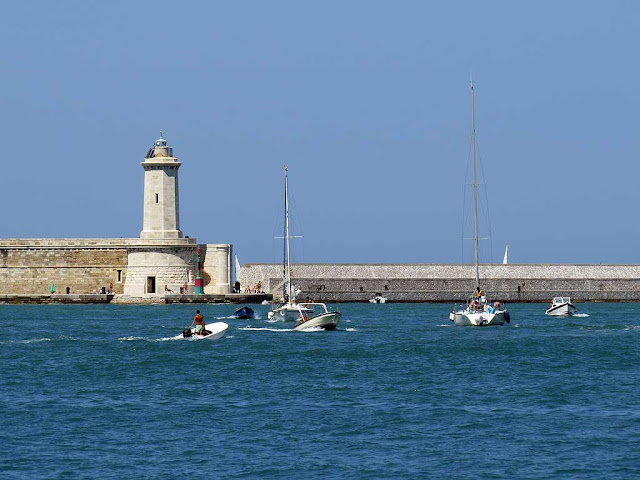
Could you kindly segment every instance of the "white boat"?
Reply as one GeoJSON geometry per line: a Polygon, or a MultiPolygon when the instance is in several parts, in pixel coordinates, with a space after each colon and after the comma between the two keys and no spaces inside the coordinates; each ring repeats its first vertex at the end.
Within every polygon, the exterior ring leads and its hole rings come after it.
{"type": "Polygon", "coordinates": [[[474,227],[475,265],[475,283],[476,289],[467,302],[466,306],[459,307],[455,304],[453,310],[449,315],[449,319],[456,325],[465,326],[485,326],[502,325],[510,322],[510,316],[506,308],[502,309],[499,302],[491,303],[484,294],[480,288],[479,263],[478,209],[477,186],[478,186],[477,175],[476,148],[475,115],[474,92],[473,84],[471,81],[471,100],[473,169],[474,227]]]}
{"type": "Polygon", "coordinates": [[[576,313],[577,309],[571,301],[570,297],[554,297],[551,303],[551,307],[545,311],[546,315],[555,316],[570,316],[576,313]]]}
{"type": "Polygon", "coordinates": [[[291,279],[290,248],[290,239],[299,237],[291,237],[289,233],[289,205],[288,182],[288,169],[285,164],[284,168],[285,174],[285,210],[283,244],[284,251],[283,266],[283,289],[282,294],[283,304],[272,309],[268,314],[268,319],[276,321],[295,321],[299,318],[301,310],[305,314],[309,315],[313,313],[313,309],[306,307],[301,308],[296,302],[296,296],[299,291],[294,290],[292,286],[291,279]]]}
{"type": "Polygon", "coordinates": [[[505,309],[501,311],[499,302],[496,302],[497,306],[481,301],[476,303],[471,301],[466,307],[458,310],[454,309],[448,317],[457,325],[464,326],[487,326],[502,325],[506,322],[510,322],[509,312],[505,309]]]}
{"type": "Polygon", "coordinates": [[[369,303],[376,304],[383,304],[387,302],[387,298],[382,296],[380,293],[377,293],[375,297],[369,300],[369,303]]]}
{"type": "Polygon", "coordinates": [[[302,330],[313,329],[335,330],[341,318],[341,312],[329,312],[325,303],[300,303],[299,317],[294,329],[298,331],[302,330]],[[303,312],[305,308],[310,309],[313,311],[317,310],[322,312],[316,315],[312,315],[303,312]]]}
{"type": "Polygon", "coordinates": [[[196,340],[204,339],[209,340],[215,340],[223,337],[229,327],[227,323],[223,322],[216,322],[214,323],[205,325],[205,331],[210,333],[204,335],[196,334],[195,332],[195,328],[185,329],[182,334],[175,338],[190,338],[196,340]]]}

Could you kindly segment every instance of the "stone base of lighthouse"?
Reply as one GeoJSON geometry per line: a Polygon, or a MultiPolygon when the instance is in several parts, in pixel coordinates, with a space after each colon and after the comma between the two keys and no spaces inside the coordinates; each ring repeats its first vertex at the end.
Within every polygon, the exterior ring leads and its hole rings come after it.
{"type": "MultiPolygon", "coordinates": [[[[68,286],[70,294],[95,294],[103,288],[132,297],[161,296],[165,294],[165,288],[179,294],[186,281],[189,293],[193,292],[197,251],[197,239],[142,239],[104,238],[100,239],[0,239],[0,295],[49,295],[51,286],[55,285],[56,293],[66,293],[68,286]]],[[[229,285],[232,247],[228,244],[216,245],[200,245],[205,293],[220,294],[230,293],[229,285]]]]}

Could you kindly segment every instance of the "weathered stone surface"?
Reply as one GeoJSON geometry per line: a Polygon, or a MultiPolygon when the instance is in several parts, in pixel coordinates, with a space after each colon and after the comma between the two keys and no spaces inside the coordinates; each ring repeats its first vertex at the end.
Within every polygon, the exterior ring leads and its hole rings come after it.
{"type": "Polygon", "coordinates": [[[203,264],[202,276],[204,280],[204,294],[225,294],[231,292],[232,246],[229,244],[208,244],[201,247],[201,257],[203,264]]]}
{"type": "Polygon", "coordinates": [[[112,283],[114,292],[121,292],[126,275],[127,259],[127,247],[121,242],[105,242],[101,244],[94,239],[87,239],[84,246],[81,239],[65,240],[43,239],[23,240],[0,240],[0,294],[49,294],[51,285],[54,284],[58,293],[65,293],[68,286],[72,294],[97,293],[102,286],[108,288],[112,283]]]}
{"type": "MultiPolygon", "coordinates": [[[[379,291],[391,301],[419,302],[424,301],[444,302],[465,300],[474,288],[474,269],[473,265],[448,264],[378,265],[312,264],[297,264],[292,267],[293,284],[302,291],[298,298],[310,297],[316,300],[335,301],[367,301],[379,291]]],[[[482,265],[480,271],[482,288],[493,298],[509,301],[549,301],[552,296],[569,295],[577,301],[640,301],[640,265],[513,265],[482,265]]],[[[266,291],[278,295],[282,285],[282,265],[260,264],[248,264],[243,266],[238,276],[243,287],[256,285],[259,280],[266,291]]]]}
{"type": "MultiPolygon", "coordinates": [[[[181,239],[0,239],[0,294],[48,294],[53,283],[58,293],[65,293],[68,286],[72,294],[97,293],[101,287],[109,288],[112,283],[114,293],[121,294],[126,293],[131,296],[146,296],[146,277],[153,276],[156,280],[156,292],[163,295],[165,286],[177,293],[184,284],[192,291],[195,276],[197,249],[196,239],[185,238],[181,239]]],[[[231,244],[212,245],[203,246],[203,277],[207,278],[206,293],[229,293],[231,265],[231,244]]]]}

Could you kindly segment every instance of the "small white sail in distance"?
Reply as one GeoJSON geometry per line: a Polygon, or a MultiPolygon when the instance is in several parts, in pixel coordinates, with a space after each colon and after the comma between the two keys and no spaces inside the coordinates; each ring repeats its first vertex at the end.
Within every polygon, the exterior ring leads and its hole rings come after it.
{"type": "Polygon", "coordinates": [[[235,256],[235,263],[236,277],[239,272],[241,268],[240,263],[239,264],[237,253],[235,256]]]}
{"type": "Polygon", "coordinates": [[[509,263],[508,258],[509,244],[507,244],[506,247],[503,259],[502,264],[506,264],[505,265],[509,263]]]}

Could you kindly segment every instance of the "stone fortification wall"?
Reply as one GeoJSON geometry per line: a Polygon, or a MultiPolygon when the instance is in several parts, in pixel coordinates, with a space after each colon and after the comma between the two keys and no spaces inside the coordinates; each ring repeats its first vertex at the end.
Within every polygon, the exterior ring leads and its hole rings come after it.
{"type": "MultiPolygon", "coordinates": [[[[473,265],[449,264],[377,265],[313,264],[297,264],[292,267],[293,285],[302,291],[298,298],[310,297],[316,300],[333,301],[366,301],[379,292],[392,301],[463,301],[474,288],[474,269],[473,265]]],[[[569,295],[580,301],[640,301],[640,265],[543,265],[539,264],[501,265],[482,265],[480,271],[482,288],[494,298],[509,301],[547,301],[555,295],[569,295]]],[[[247,286],[253,287],[260,281],[265,291],[279,296],[282,286],[282,265],[248,264],[242,267],[238,276],[243,289],[247,286]]]]}
{"type": "Polygon", "coordinates": [[[59,240],[51,239],[17,240],[0,240],[0,294],[48,294],[53,283],[58,292],[64,292],[67,286],[72,293],[95,293],[103,286],[108,287],[113,282],[115,293],[121,293],[126,275],[127,259],[127,248],[121,243],[112,243],[95,240],[86,240],[87,244],[83,244],[84,240],[59,240]],[[118,270],[120,270],[120,283],[118,279],[118,270]]]}
{"type": "MultiPolygon", "coordinates": [[[[26,295],[31,294],[48,294],[52,283],[58,292],[64,293],[67,286],[73,294],[96,293],[103,286],[107,288],[113,283],[113,292],[134,297],[147,295],[147,279],[153,276],[155,280],[155,295],[165,295],[165,285],[176,294],[186,282],[192,293],[196,274],[197,246],[196,238],[176,239],[0,239],[0,294],[26,295]]],[[[232,245],[226,244],[202,245],[203,274],[205,293],[224,294],[230,291],[232,245]]]]}

